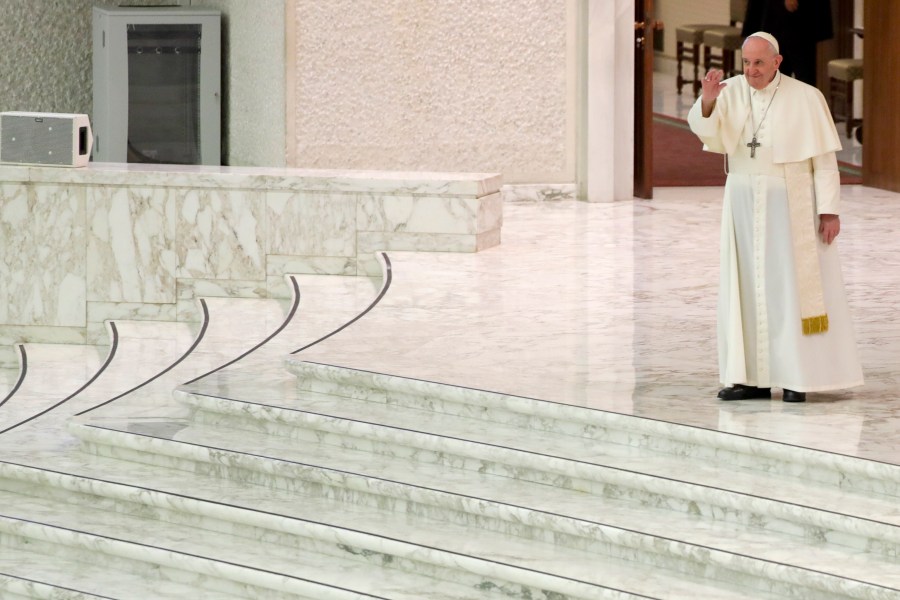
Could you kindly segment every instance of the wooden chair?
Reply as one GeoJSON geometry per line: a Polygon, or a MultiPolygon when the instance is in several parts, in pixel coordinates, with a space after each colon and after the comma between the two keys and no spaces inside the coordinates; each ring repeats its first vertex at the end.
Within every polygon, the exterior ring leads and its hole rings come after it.
{"type": "Polygon", "coordinates": [[[701,85],[699,71],[704,32],[727,27],[723,25],[707,24],[690,24],[676,27],[676,45],[677,75],[676,79],[677,93],[681,95],[683,85],[691,83],[695,98],[699,93],[701,85]],[[692,78],[687,78],[682,75],[682,65],[684,60],[690,60],[693,67],[692,78]]]}
{"type": "Polygon", "coordinates": [[[703,36],[704,52],[704,71],[714,68],[723,69],[727,78],[738,74],[743,70],[737,66],[735,56],[741,48],[744,38],[741,34],[741,28],[736,27],[705,31],[703,36]],[[718,50],[718,54],[713,53],[714,49],[718,50]]]}
{"type": "Polygon", "coordinates": [[[738,74],[743,70],[738,67],[735,57],[740,49],[744,39],[741,33],[741,28],[736,25],[742,23],[745,17],[747,0],[730,0],[730,25],[726,27],[721,27],[704,32],[703,36],[704,54],[704,70],[707,71],[711,68],[718,68],[723,70],[728,77],[738,74]]]}

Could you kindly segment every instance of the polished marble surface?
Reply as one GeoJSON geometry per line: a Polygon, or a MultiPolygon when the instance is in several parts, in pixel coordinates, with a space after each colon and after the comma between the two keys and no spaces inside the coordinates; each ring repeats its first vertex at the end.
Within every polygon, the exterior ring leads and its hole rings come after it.
{"type": "Polygon", "coordinates": [[[22,342],[99,344],[104,321],[117,319],[188,320],[195,315],[185,304],[200,294],[227,297],[278,297],[285,291],[277,278],[288,272],[379,275],[380,267],[374,253],[381,250],[475,252],[500,244],[503,209],[500,174],[345,171],[93,163],[78,169],[0,165],[0,353],[0,367],[14,365],[10,344],[22,342]]]}
{"type": "Polygon", "coordinates": [[[900,464],[900,404],[895,395],[898,371],[897,336],[891,290],[898,289],[897,250],[884,212],[900,195],[853,185],[844,188],[845,212],[840,243],[845,278],[867,383],[859,389],[810,395],[806,405],[786,405],[777,398],[764,402],[716,402],[715,308],[720,188],[657,188],[655,200],[605,205],[553,203],[507,206],[504,245],[474,256],[392,253],[395,277],[391,292],[371,314],[346,332],[302,353],[308,360],[504,392],[722,430],[900,464]]]}
{"type": "MultiPolygon", "coordinates": [[[[345,330],[298,355],[307,360],[508,393],[715,429],[900,464],[900,401],[896,396],[900,327],[895,323],[893,295],[900,286],[896,242],[892,234],[890,208],[900,195],[860,186],[843,188],[845,212],[840,243],[844,273],[867,385],[835,393],[811,394],[806,404],[786,405],[777,396],[771,401],[723,403],[716,401],[715,306],[720,188],[657,188],[654,200],[597,205],[573,202],[513,203],[506,206],[504,244],[477,254],[391,252],[393,279],[388,295],[368,315],[345,330]]],[[[304,286],[341,287],[345,281],[362,281],[366,291],[361,298],[359,286],[348,286],[352,306],[329,317],[335,292],[306,294],[296,324],[301,329],[312,319],[335,324],[375,296],[369,279],[306,275],[304,286]]],[[[317,338],[286,330],[267,348],[267,361],[317,338]]],[[[4,370],[2,398],[17,378],[14,370],[4,370]]],[[[135,372],[122,368],[122,377],[135,377],[135,372]]],[[[254,301],[236,301],[256,310],[254,301]]],[[[62,380],[61,390],[74,386],[62,380]]]]}
{"type": "MultiPolygon", "coordinates": [[[[381,303],[354,325],[293,357],[519,394],[578,405],[754,435],[854,454],[891,451],[889,435],[870,440],[861,427],[867,407],[856,394],[812,395],[806,405],[786,407],[777,401],[724,404],[715,401],[714,333],[715,245],[710,243],[718,229],[718,188],[658,189],[656,200],[602,205],[571,202],[515,203],[507,208],[507,239],[503,246],[477,255],[391,253],[391,285],[381,303]]],[[[102,476],[104,465],[72,451],[76,444],[65,427],[72,413],[101,402],[152,376],[186,351],[196,332],[181,324],[122,323],[118,358],[97,382],[72,399],[73,404],[0,437],[3,460],[102,476]]],[[[236,356],[277,329],[291,305],[270,300],[210,299],[211,325],[199,347],[182,363],[152,384],[88,416],[95,425],[124,423],[131,434],[157,434],[152,446],[163,449],[168,438],[184,439],[185,409],[172,399],[172,387],[236,356]]],[[[891,253],[888,230],[873,218],[896,195],[858,188],[846,188],[845,267],[869,378],[867,389],[880,390],[883,411],[891,402],[878,375],[892,367],[865,350],[875,340],[885,341],[883,330],[864,327],[868,322],[890,320],[890,305],[865,301],[881,296],[876,290],[891,283],[883,265],[891,253]],[[870,238],[882,241],[883,248],[869,247],[870,238]]],[[[278,393],[284,377],[281,361],[300,347],[323,336],[362,311],[378,294],[380,281],[362,278],[306,275],[296,279],[301,294],[296,316],[272,341],[227,370],[245,374],[261,393],[278,393]]],[[[70,394],[76,380],[93,372],[104,357],[96,353],[84,357],[83,372],[53,373],[63,365],[77,365],[79,347],[29,346],[37,377],[4,408],[24,416],[54,400],[53,380],[70,394]]],[[[312,449],[274,440],[214,437],[203,440],[221,448],[241,441],[253,453],[271,454],[279,447],[317,462],[331,459],[334,451],[313,457],[312,449]]],[[[778,480],[777,495],[802,501],[805,490],[773,474],[759,489],[778,480]]],[[[817,555],[818,567],[830,573],[853,573],[850,563],[830,568],[835,559],[817,555]]],[[[890,573],[862,555],[854,563],[855,572],[890,573]]],[[[391,460],[366,464],[390,476],[391,460]]],[[[878,518],[893,523],[896,513],[886,503],[878,518]]],[[[766,538],[751,543],[776,557],[766,538]]],[[[834,506],[849,510],[846,496],[831,499],[834,506]]],[[[724,523],[708,532],[719,539],[729,526],[724,523]]],[[[632,465],[627,456],[614,458],[619,467],[632,465]]],[[[785,556],[806,554],[776,545],[785,556]]],[[[695,525],[683,531],[695,540],[699,534],[695,525]]],[[[824,526],[819,522],[810,528],[811,537],[824,526]]],[[[622,515],[624,527],[635,517],[622,515]]],[[[585,459],[598,450],[588,446],[585,459]]]]}
{"type": "Polygon", "coordinates": [[[85,168],[65,169],[46,167],[3,166],[4,182],[55,183],[105,185],[159,185],[195,188],[266,189],[370,193],[400,190],[404,193],[446,195],[481,196],[498,192],[502,183],[502,176],[496,173],[478,173],[379,171],[186,165],[159,165],[132,163],[91,163],[85,168]]]}
{"type": "Polygon", "coordinates": [[[715,246],[707,243],[717,231],[717,188],[657,190],[656,201],[600,206],[551,204],[511,207],[510,230],[503,248],[473,256],[393,254],[394,282],[388,296],[371,314],[337,336],[302,354],[306,359],[566,402],[764,437],[897,462],[897,443],[890,436],[897,423],[890,396],[897,377],[890,299],[892,253],[887,230],[878,235],[881,207],[896,195],[863,188],[848,188],[843,240],[844,267],[867,380],[866,387],[842,393],[812,395],[806,405],[788,406],[777,401],[723,404],[713,401],[716,384],[714,342],[715,246]],[[681,241],[657,234],[679,228],[689,226],[681,241]],[[868,242],[878,239],[885,242],[872,249],[868,242]]]}

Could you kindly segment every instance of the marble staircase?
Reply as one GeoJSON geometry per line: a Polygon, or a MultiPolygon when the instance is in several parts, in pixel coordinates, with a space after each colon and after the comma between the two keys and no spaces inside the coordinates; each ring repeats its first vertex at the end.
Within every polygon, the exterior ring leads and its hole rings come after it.
{"type": "MultiPolygon", "coordinates": [[[[240,402],[241,384],[234,382],[234,397],[221,398],[179,391],[198,421],[331,446],[365,453],[366,468],[383,463],[379,473],[393,483],[427,487],[431,495],[423,503],[456,506],[464,498],[464,523],[577,549],[710,579],[742,584],[764,593],[819,596],[879,597],[884,589],[896,590],[900,581],[896,560],[900,531],[896,513],[900,468],[665,423],[467,389],[291,360],[287,365],[297,378],[297,394],[279,402],[240,402]],[[494,505],[493,511],[485,511],[484,502],[494,505]],[[748,549],[766,548],[758,555],[748,549]]],[[[614,587],[652,596],[633,579],[614,587]]],[[[542,562],[541,550],[532,549],[535,562],[542,562]]],[[[587,556],[585,565],[597,562],[595,557],[587,556]]],[[[352,470],[352,461],[337,468],[352,470]]]]}
{"type": "MultiPolygon", "coordinates": [[[[195,586],[205,597],[364,598],[900,598],[898,467],[633,417],[312,363],[292,357],[260,379],[258,369],[236,369],[178,388],[174,397],[186,410],[168,419],[138,420],[97,410],[67,422],[82,447],[53,471],[9,462],[0,465],[3,513],[0,534],[7,546],[115,568],[168,596],[165,586],[195,586]]],[[[121,598],[109,586],[92,590],[48,575],[39,579],[62,588],[121,598]]],[[[1,570],[23,587],[27,574],[1,570]]]]}
{"type": "Polygon", "coordinates": [[[121,323],[120,355],[96,381],[57,407],[61,391],[49,383],[60,359],[87,380],[103,360],[95,351],[78,367],[73,348],[33,348],[30,374],[0,414],[0,425],[22,422],[22,415],[55,406],[54,411],[0,436],[0,598],[385,598],[403,600],[658,598],[771,599],[900,599],[900,470],[898,466],[644,418],[305,361],[291,351],[336,330],[387,290],[352,278],[345,282],[308,279],[307,314],[278,326],[282,310],[274,302],[251,300],[239,318],[228,301],[211,302],[207,337],[192,344],[183,324],[121,323]],[[129,371],[149,384],[133,388],[120,382],[129,371]]]}

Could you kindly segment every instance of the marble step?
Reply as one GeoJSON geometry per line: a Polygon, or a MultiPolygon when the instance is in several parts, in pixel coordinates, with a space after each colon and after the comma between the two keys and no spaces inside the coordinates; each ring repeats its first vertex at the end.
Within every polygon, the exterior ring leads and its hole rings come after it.
{"type": "MultiPolygon", "coordinates": [[[[554,552],[561,557],[553,563],[553,573],[656,597],[684,597],[671,591],[687,581],[690,590],[700,586],[720,586],[710,597],[783,597],[784,592],[825,598],[876,598],[883,588],[866,580],[855,581],[780,562],[693,544],[665,535],[650,535],[638,530],[644,521],[626,522],[630,528],[605,525],[603,495],[594,496],[584,492],[435,464],[425,465],[401,456],[384,456],[307,441],[221,427],[186,425],[176,435],[178,441],[151,435],[136,435],[107,421],[103,426],[72,423],[69,429],[83,440],[86,449],[102,455],[217,476],[230,481],[246,481],[296,493],[401,513],[410,517],[431,519],[416,526],[434,528],[429,533],[442,548],[458,544],[461,540],[442,537],[441,520],[477,529],[480,535],[490,532],[501,546],[492,553],[507,556],[523,567],[532,568],[554,552]],[[633,569],[618,586],[610,582],[622,572],[609,573],[597,567],[612,558],[632,561],[633,569]],[[664,587],[654,582],[651,590],[641,590],[648,569],[669,581],[664,587]],[[505,549],[513,538],[533,540],[525,548],[505,549]]],[[[338,516],[347,504],[338,504],[329,514],[338,516]]],[[[760,539],[754,546],[767,548],[772,540],[760,539]]],[[[703,519],[695,519],[694,526],[703,526],[703,519]]],[[[727,529],[719,534],[734,535],[727,529]]]]}
{"type": "MultiPolygon", "coordinates": [[[[530,430],[578,437],[587,442],[608,442],[726,466],[730,471],[763,473],[767,479],[777,474],[791,480],[801,480],[824,484],[847,492],[883,495],[895,502],[900,498],[900,466],[711,430],[569,405],[359,370],[307,362],[295,355],[285,357],[284,366],[296,377],[298,389],[380,403],[393,407],[405,406],[438,413],[465,416],[530,430]]],[[[838,504],[822,508],[832,509],[839,507],[843,500],[838,496],[838,504]]],[[[788,501],[801,501],[797,498],[784,498],[788,501]]]]}
{"type": "MultiPolygon", "coordinates": [[[[383,568],[374,561],[360,560],[349,552],[325,552],[314,544],[281,545],[278,535],[271,532],[256,539],[210,527],[198,527],[193,523],[203,518],[165,520],[146,515],[151,512],[146,504],[127,504],[88,494],[77,497],[71,491],[60,496],[42,488],[32,488],[32,493],[45,492],[37,496],[0,490],[0,538],[4,547],[14,550],[27,549],[54,565],[61,558],[103,567],[112,571],[107,577],[130,579],[147,594],[130,593],[129,597],[190,597],[270,599],[281,598],[323,599],[391,598],[409,600],[430,597],[440,600],[479,600],[490,597],[475,587],[448,581],[440,582],[441,592],[430,592],[438,581],[432,577],[383,568]],[[157,587],[164,591],[174,581],[181,588],[165,595],[157,587]],[[40,514],[40,521],[19,516],[40,514]]],[[[217,507],[211,501],[206,508],[214,515],[217,507]]],[[[105,575],[100,575],[94,582],[102,582],[105,575]]]]}
{"type": "MultiPolygon", "coordinates": [[[[641,521],[643,533],[745,555],[750,547],[765,549],[761,557],[816,570],[842,573],[844,577],[900,587],[900,577],[884,576],[900,566],[896,560],[900,528],[844,512],[840,514],[790,505],[753,496],[679,483],[671,477],[646,477],[638,474],[629,480],[616,478],[617,488],[614,499],[601,497],[586,511],[578,505],[584,502],[577,492],[568,504],[559,497],[552,502],[552,510],[587,520],[599,511],[606,525],[629,529],[641,521]],[[709,500],[700,510],[699,500],[704,493],[729,503],[716,506],[709,500]],[[648,524],[647,510],[654,505],[677,509],[654,515],[648,524]]],[[[413,410],[404,421],[398,408],[307,392],[294,399],[308,410],[290,409],[176,391],[176,395],[194,410],[194,420],[212,425],[257,431],[298,440],[313,440],[333,446],[359,449],[391,457],[411,457],[420,464],[439,460],[444,464],[507,476],[512,472],[517,479],[559,485],[552,477],[575,475],[577,465],[568,471],[534,449],[564,453],[566,446],[559,437],[538,433],[530,434],[493,422],[487,430],[476,420],[445,415],[436,416],[413,410]],[[497,448],[497,440],[518,440],[519,446],[533,448],[531,453],[497,448]],[[484,464],[489,455],[492,466],[484,464]],[[365,415],[365,423],[356,416],[365,415]],[[541,461],[546,471],[540,472],[541,461]]],[[[698,468],[683,459],[644,452],[641,458],[658,470],[663,462],[664,472],[698,468]]],[[[634,450],[619,446],[600,451],[595,447],[590,452],[607,458],[624,449],[627,456],[635,454],[634,450]]],[[[577,456],[584,446],[569,446],[569,456],[577,456]]],[[[608,473],[600,473],[601,483],[609,483],[608,473]]],[[[799,491],[815,493],[810,483],[799,491]]],[[[839,492],[849,505],[848,493],[839,492]]],[[[758,484],[772,483],[772,477],[758,484]]]]}
{"type": "MultiPolygon", "coordinates": [[[[557,562],[574,558],[546,544],[512,537],[515,544],[538,554],[531,570],[506,565],[506,554],[515,549],[494,547],[492,532],[476,532],[462,525],[432,520],[431,531],[421,528],[422,520],[400,512],[347,505],[336,507],[333,500],[256,486],[234,485],[202,475],[94,457],[90,465],[105,474],[118,473],[118,478],[159,482],[163,488],[189,490],[195,497],[139,487],[2,463],[6,489],[40,484],[42,498],[61,494],[70,499],[75,489],[89,489],[92,496],[103,498],[104,509],[153,515],[157,518],[213,531],[237,531],[247,544],[249,538],[258,538],[285,547],[278,553],[309,544],[307,537],[334,548],[322,551],[329,557],[351,554],[370,562],[427,575],[427,580],[439,590],[425,594],[413,584],[422,577],[413,577],[402,589],[416,589],[421,598],[454,599],[506,597],[599,598],[631,598],[680,597],[701,589],[718,598],[776,598],[766,594],[740,595],[693,577],[673,579],[655,572],[649,574],[627,562],[608,559],[597,565],[598,555],[590,555],[582,570],[588,572],[605,572],[618,586],[641,580],[676,596],[637,595],[552,575],[547,569],[557,562]],[[461,545],[458,552],[441,550],[440,538],[449,534],[456,536],[461,545]],[[44,490],[51,480],[65,492],[44,490]],[[215,499],[225,496],[240,504],[225,504],[215,499]],[[382,533],[378,535],[364,531],[373,524],[382,533]],[[326,522],[336,517],[346,527],[326,522]],[[130,504],[142,504],[146,509],[129,508],[130,504]],[[487,552],[488,559],[477,557],[478,552],[487,552]],[[199,499],[205,489],[207,500],[199,499]]],[[[392,592],[386,597],[403,599],[409,596],[392,592]]]]}
{"type": "MultiPolygon", "coordinates": [[[[390,575],[376,574],[368,578],[382,586],[386,580],[403,581],[402,590],[411,589],[425,597],[422,590],[434,585],[440,590],[427,593],[428,598],[454,600],[491,598],[495,593],[505,597],[539,597],[548,592],[562,598],[633,598],[644,597],[555,577],[538,568],[529,572],[503,565],[503,559],[482,560],[467,552],[446,552],[434,546],[434,539],[413,526],[406,515],[349,506],[341,509],[340,518],[353,526],[341,527],[323,521],[334,504],[315,497],[245,486],[232,486],[206,476],[95,457],[90,466],[106,475],[117,472],[135,481],[153,480],[167,489],[189,491],[193,496],[14,464],[0,462],[0,502],[8,504],[8,494],[18,494],[37,505],[44,514],[57,512],[47,505],[54,502],[98,509],[107,513],[164,521],[206,536],[208,530],[221,537],[226,532],[232,534],[231,545],[243,548],[257,540],[268,546],[267,554],[290,554],[292,563],[297,562],[296,550],[319,552],[330,562],[342,563],[363,561],[371,565],[388,566],[390,575]],[[385,533],[377,536],[362,531],[372,522],[385,533]],[[225,491],[240,504],[227,504],[217,500],[225,491]],[[404,541],[405,535],[421,538],[418,543],[404,541]],[[202,499],[204,489],[210,498],[202,499]]],[[[471,546],[471,530],[449,523],[435,523],[445,534],[450,530],[471,546]]],[[[642,577],[631,565],[623,563],[602,567],[617,572],[619,579],[642,577]]],[[[474,547],[490,546],[490,536],[479,535],[474,547]]],[[[552,562],[554,551],[548,547],[540,562],[552,562]]],[[[408,598],[409,594],[391,591],[390,598],[408,598]]],[[[353,570],[344,568],[345,575],[353,576],[353,570]]],[[[78,523],[91,522],[82,515],[78,523]]],[[[386,592],[379,587],[378,596],[386,592]]]]}
{"type": "MultiPolygon", "coordinates": [[[[190,585],[157,577],[141,577],[137,573],[114,569],[108,564],[95,564],[70,558],[58,549],[35,540],[3,535],[3,551],[0,555],[0,598],[27,598],[61,600],[107,600],[123,598],[139,598],[180,599],[196,597],[197,587],[190,585]]],[[[210,600],[238,600],[241,596],[208,590],[204,590],[203,598],[210,600]]]]}
{"type": "MultiPolygon", "coordinates": [[[[114,597],[88,593],[74,589],[46,583],[32,579],[35,575],[29,571],[23,576],[18,576],[8,572],[4,572],[0,566],[0,597],[8,600],[31,599],[62,600],[110,600],[114,597]]],[[[71,568],[78,568],[73,562],[71,568]]]]}
{"type": "Polygon", "coordinates": [[[43,495],[81,496],[84,492],[103,500],[107,509],[144,514],[153,513],[153,517],[218,531],[239,529],[244,537],[266,538],[291,547],[294,534],[340,544],[341,552],[353,551],[354,555],[396,566],[403,561],[415,559],[418,572],[455,569],[454,581],[476,574],[478,589],[503,591],[504,597],[543,597],[523,584],[512,591],[500,581],[508,557],[532,557],[533,576],[554,571],[555,565],[583,557],[582,572],[603,573],[610,589],[594,590],[601,598],[682,598],[697,595],[725,600],[743,598],[765,599],[783,597],[754,590],[750,594],[707,581],[695,575],[673,574],[659,568],[648,569],[629,561],[570,552],[557,542],[564,534],[555,534],[552,539],[542,540],[540,535],[531,535],[522,524],[510,536],[491,530],[484,516],[475,530],[466,522],[447,521],[439,515],[412,513],[388,507],[368,506],[343,502],[321,494],[241,484],[198,473],[95,456],[88,461],[74,455],[66,465],[59,461],[57,466],[77,475],[0,462],[0,488],[43,495]],[[639,581],[640,595],[620,591],[633,586],[639,581]],[[135,503],[145,507],[136,512],[135,503]],[[154,489],[145,485],[152,480],[154,489]]]}
{"type": "MultiPolygon", "coordinates": [[[[276,577],[236,565],[218,563],[205,558],[126,541],[45,522],[16,518],[0,513],[0,545],[16,557],[27,557],[26,552],[44,562],[59,566],[55,573],[45,575],[55,586],[57,581],[92,571],[94,584],[103,589],[105,595],[110,595],[107,586],[108,581],[124,580],[135,584],[111,597],[124,598],[144,597],[173,599],[198,596],[229,600],[241,598],[266,599],[284,598],[310,600],[319,597],[315,594],[290,593],[285,587],[293,587],[281,582],[281,587],[274,587],[276,577]]],[[[31,566],[18,565],[22,575],[31,575],[33,571],[31,566]]],[[[83,514],[69,507],[63,514],[83,514]]],[[[337,598],[357,598],[357,595],[338,595],[337,598]]],[[[48,516],[49,522],[60,516],[55,514],[48,516]]],[[[3,494],[3,501],[9,501],[9,495],[3,494]]],[[[17,503],[11,502],[14,511],[17,503]]]]}

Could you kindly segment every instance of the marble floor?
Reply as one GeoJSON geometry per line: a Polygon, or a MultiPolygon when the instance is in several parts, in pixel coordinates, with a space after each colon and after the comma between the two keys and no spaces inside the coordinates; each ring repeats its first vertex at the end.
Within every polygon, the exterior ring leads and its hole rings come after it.
{"type": "MultiPolygon", "coordinates": [[[[900,195],[855,185],[844,188],[845,216],[841,244],[843,268],[866,377],[865,387],[834,393],[811,394],[806,404],[788,405],[780,401],[716,402],[715,302],[720,188],[660,188],[653,199],[598,205],[570,202],[507,204],[502,245],[477,254],[391,252],[392,282],[382,301],[353,325],[300,353],[306,360],[491,390],[709,428],[900,464],[900,401],[896,394],[900,364],[900,325],[895,317],[894,295],[900,288],[900,249],[891,224],[900,195]]],[[[377,281],[330,276],[306,276],[300,279],[301,303],[292,323],[265,348],[231,368],[282,369],[278,358],[314,340],[359,312],[376,295],[377,281]]],[[[103,362],[103,353],[95,348],[65,347],[28,348],[31,369],[41,373],[37,389],[25,384],[0,410],[7,425],[39,411],[78,389],[103,362]]],[[[155,383],[164,390],[202,374],[262,340],[281,320],[286,307],[276,303],[235,300],[219,309],[218,331],[207,335],[218,347],[205,346],[208,357],[192,356],[193,369],[175,369],[155,383]]],[[[189,347],[195,331],[186,326],[132,327],[131,339],[169,335],[172,352],[119,350],[115,369],[78,395],[97,403],[142,382],[189,347]]],[[[18,373],[7,369],[0,380],[0,401],[14,388],[18,373]]],[[[165,402],[166,394],[158,392],[141,403],[165,402]]]]}
{"type": "MultiPolygon", "coordinates": [[[[900,246],[892,222],[900,213],[900,194],[859,186],[844,186],[844,228],[839,241],[844,273],[866,379],[864,387],[833,393],[810,394],[807,404],[784,404],[780,400],[718,403],[715,337],[715,312],[721,187],[657,188],[654,199],[591,205],[568,201],[506,204],[502,245],[476,254],[390,252],[391,284],[380,303],[352,325],[299,353],[306,360],[519,395],[741,434],[900,465],[900,401],[897,390],[900,368],[900,329],[893,298],[900,290],[900,246]]],[[[152,415],[155,406],[169,403],[167,391],[247,351],[277,328],[291,308],[287,302],[235,300],[213,302],[216,329],[188,361],[156,378],[156,374],[188,349],[198,331],[183,324],[156,325],[121,324],[128,343],[118,350],[114,367],[82,389],[104,360],[104,350],[91,347],[27,347],[30,369],[41,374],[17,388],[18,371],[0,370],[0,432],[72,395],[74,401],[29,423],[29,431],[0,444],[6,454],[43,435],[40,445],[47,453],[70,444],[57,429],[69,415],[115,397],[154,376],[150,391],[132,397],[129,408],[152,415]]],[[[267,345],[229,368],[255,370],[260,376],[282,369],[280,358],[321,337],[363,310],[377,295],[381,281],[352,277],[306,276],[298,278],[301,300],[295,316],[267,345]]]]}

